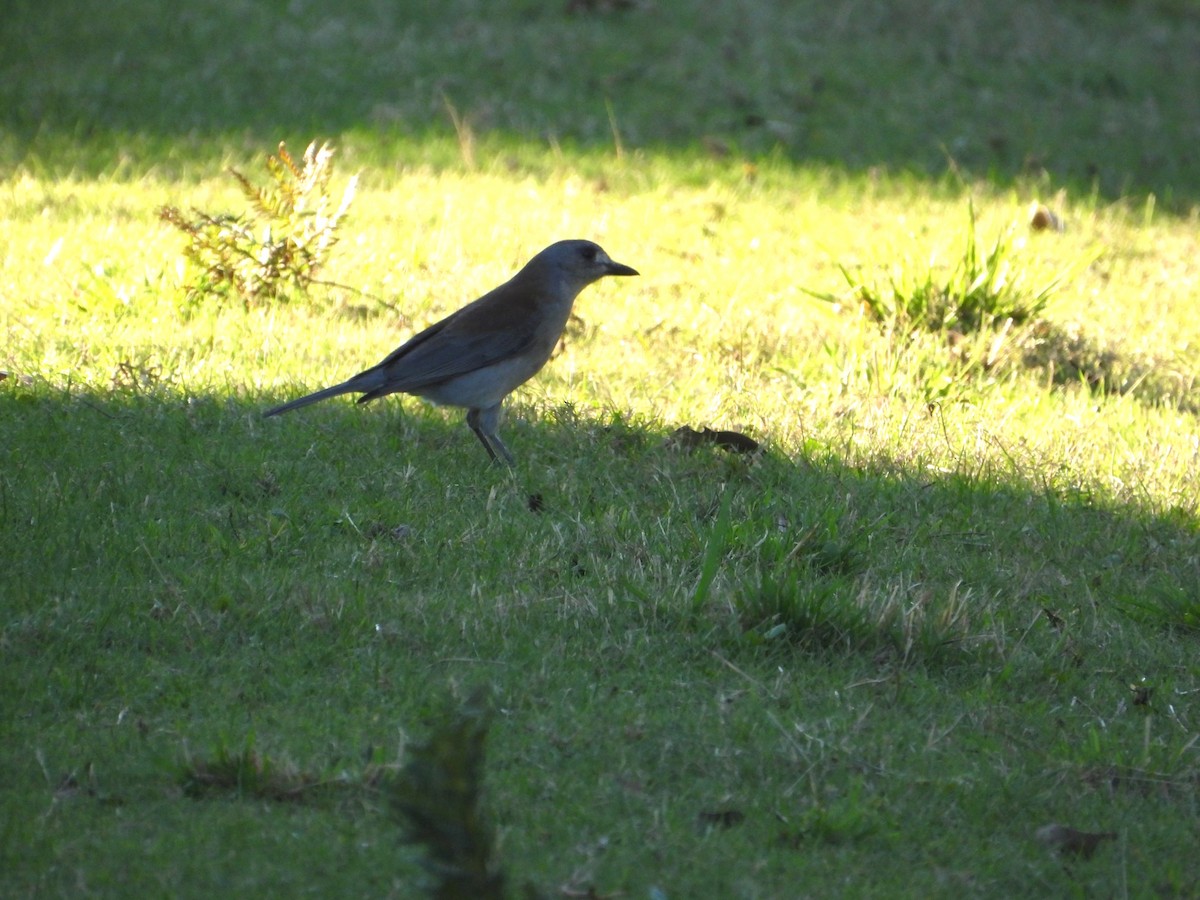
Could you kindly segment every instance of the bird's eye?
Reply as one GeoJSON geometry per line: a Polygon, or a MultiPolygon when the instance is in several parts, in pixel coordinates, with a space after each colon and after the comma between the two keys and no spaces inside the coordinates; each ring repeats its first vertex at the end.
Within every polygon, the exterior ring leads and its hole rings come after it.
{"type": "Polygon", "coordinates": [[[595,260],[597,251],[597,247],[591,245],[582,247],[581,253],[584,259],[590,262],[595,260]]]}

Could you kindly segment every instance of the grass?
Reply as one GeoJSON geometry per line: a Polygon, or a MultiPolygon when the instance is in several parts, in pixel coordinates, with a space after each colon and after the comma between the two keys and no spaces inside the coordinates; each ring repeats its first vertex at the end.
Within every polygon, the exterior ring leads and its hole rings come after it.
{"type": "Polygon", "coordinates": [[[1200,516],[1196,492],[1197,173],[1191,165],[1197,14],[1191,4],[941,5],[792,9],[764,3],[683,13],[672,4],[496,5],[484,16],[463,2],[429,14],[370,2],[330,12],[301,4],[187,5],[169,22],[138,0],[90,16],[17,3],[0,39],[0,328],[0,476],[1,892],[6,896],[416,895],[429,882],[390,813],[393,779],[438,744],[438,722],[485,686],[492,694],[483,797],[505,883],[552,896],[1191,896],[1197,891],[1197,598],[1200,516]],[[499,282],[547,242],[590,236],[644,276],[588,289],[561,353],[513,402],[504,433],[519,462],[514,474],[488,466],[459,414],[396,398],[364,409],[332,401],[287,421],[261,420],[264,407],[373,364],[413,331],[499,282]],[[259,176],[267,153],[327,138],[337,151],[333,197],[358,173],[358,192],[316,286],[289,304],[188,303],[182,237],[156,219],[160,206],[225,212],[246,202],[226,167],[259,176]],[[936,288],[964,245],[986,259],[996,234],[1031,321],[997,328],[884,329],[858,304],[814,300],[846,293],[845,273],[887,273],[936,288]],[[763,445],[757,454],[671,437],[681,425],[745,434],[763,445]],[[1045,845],[1049,825],[1107,837],[1085,856],[1045,845]],[[1050,205],[1066,230],[1027,230],[1033,199],[1050,205]]]}
{"type": "MultiPolygon", "coordinates": [[[[981,252],[973,204],[968,204],[969,211],[964,248],[949,274],[939,278],[934,260],[924,267],[907,260],[899,263],[884,284],[843,268],[842,273],[850,290],[850,298],[862,304],[865,313],[883,327],[903,333],[922,330],[955,335],[1023,323],[1045,311],[1059,278],[1035,290],[1022,283],[1014,256],[1014,226],[998,236],[981,252]]],[[[836,301],[832,294],[821,298],[836,301]]]]}

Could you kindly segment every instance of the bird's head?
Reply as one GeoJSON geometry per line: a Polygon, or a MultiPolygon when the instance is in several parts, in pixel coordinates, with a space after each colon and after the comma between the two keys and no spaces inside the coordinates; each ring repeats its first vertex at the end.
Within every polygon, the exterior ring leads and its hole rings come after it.
{"type": "Polygon", "coordinates": [[[549,272],[562,279],[577,292],[604,276],[631,276],[639,274],[635,269],[612,260],[604,250],[594,242],[576,239],[556,242],[542,251],[530,261],[527,268],[549,272]]]}

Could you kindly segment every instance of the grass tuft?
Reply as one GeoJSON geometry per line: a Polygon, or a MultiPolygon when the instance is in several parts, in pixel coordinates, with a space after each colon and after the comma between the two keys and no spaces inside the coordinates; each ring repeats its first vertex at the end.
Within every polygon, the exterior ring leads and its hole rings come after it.
{"type": "Polygon", "coordinates": [[[885,651],[903,663],[929,663],[946,659],[949,652],[970,650],[981,644],[998,646],[993,635],[971,633],[972,619],[982,617],[986,610],[962,583],[952,585],[944,596],[902,579],[880,583],[870,571],[863,571],[856,539],[815,539],[816,527],[786,552],[778,541],[768,540],[762,547],[757,571],[735,596],[734,604],[744,631],[752,642],[769,646],[783,642],[801,649],[856,653],[885,651]]]}
{"type": "Polygon", "coordinates": [[[795,822],[788,822],[777,838],[781,845],[797,849],[807,845],[820,844],[834,846],[866,840],[890,828],[878,800],[872,796],[861,782],[855,781],[845,796],[831,800],[823,799],[806,808],[795,822]]]}
{"type": "MultiPolygon", "coordinates": [[[[989,246],[980,241],[973,199],[968,202],[968,219],[961,253],[948,271],[937,265],[935,256],[924,266],[908,261],[892,267],[884,278],[870,278],[860,270],[852,271],[840,263],[838,267],[849,287],[849,293],[868,317],[890,333],[906,335],[913,331],[940,332],[975,332],[1010,320],[1019,325],[1042,314],[1060,281],[1059,277],[1037,287],[1030,286],[1030,280],[1017,263],[1018,243],[1015,238],[1015,225],[1000,231],[989,246]]],[[[815,292],[816,297],[844,304],[844,298],[815,292]]]]}
{"type": "Polygon", "coordinates": [[[1153,580],[1135,595],[1126,596],[1121,603],[1131,617],[1163,627],[1192,633],[1200,632],[1200,591],[1194,582],[1186,586],[1168,578],[1162,577],[1153,580]]]}
{"type": "Polygon", "coordinates": [[[758,640],[769,642],[783,640],[804,648],[859,650],[876,645],[881,636],[864,608],[856,601],[855,554],[851,543],[817,538],[818,529],[815,525],[790,547],[775,538],[767,539],[760,548],[757,574],[735,595],[735,606],[744,629],[758,640]]]}
{"type": "Polygon", "coordinates": [[[240,751],[221,746],[212,757],[189,756],[179,776],[185,795],[197,799],[216,793],[233,793],[240,797],[247,797],[277,801],[293,801],[301,799],[315,789],[326,785],[324,779],[316,774],[304,771],[288,760],[269,756],[257,750],[253,736],[240,751]]]}

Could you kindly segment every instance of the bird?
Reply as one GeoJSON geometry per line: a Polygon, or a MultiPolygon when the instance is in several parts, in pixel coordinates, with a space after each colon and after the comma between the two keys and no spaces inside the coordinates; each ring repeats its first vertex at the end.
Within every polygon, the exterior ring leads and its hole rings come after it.
{"type": "Polygon", "coordinates": [[[514,458],[498,434],[503,402],[508,395],[544,367],[562,335],[576,298],[586,287],[606,276],[637,276],[639,271],[615,261],[597,244],[586,239],[560,240],[539,252],[509,280],[410,338],[376,365],[340,383],[267,410],[263,415],[270,418],[342,394],[359,393],[358,404],[401,391],[439,404],[467,409],[466,421],[493,461],[515,466],[514,458]]]}

